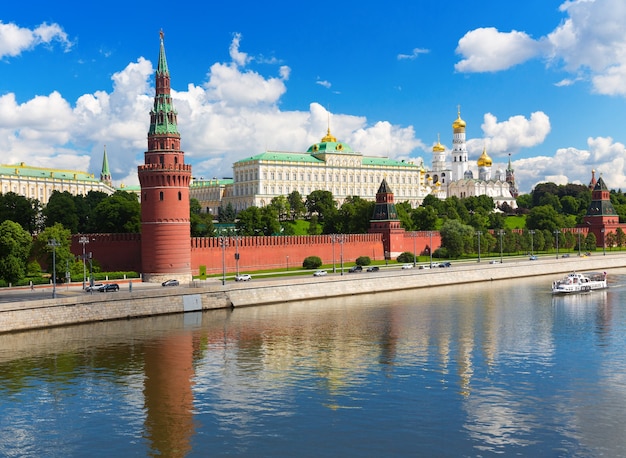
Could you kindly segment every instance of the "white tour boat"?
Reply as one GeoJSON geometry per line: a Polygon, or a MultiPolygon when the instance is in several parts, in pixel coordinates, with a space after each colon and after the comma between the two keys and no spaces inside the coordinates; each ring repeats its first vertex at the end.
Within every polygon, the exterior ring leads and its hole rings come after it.
{"type": "Polygon", "coordinates": [[[593,290],[604,289],[608,287],[607,280],[607,276],[606,272],[595,272],[585,273],[583,274],[574,272],[569,274],[564,278],[552,283],[552,294],[566,294],[584,292],[588,292],[593,290]]]}

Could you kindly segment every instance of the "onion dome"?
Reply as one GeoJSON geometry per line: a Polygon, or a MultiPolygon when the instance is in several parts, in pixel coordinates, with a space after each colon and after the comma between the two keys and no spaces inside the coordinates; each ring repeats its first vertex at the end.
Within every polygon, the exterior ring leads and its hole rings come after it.
{"type": "Polygon", "coordinates": [[[460,106],[458,109],[458,115],[457,119],[453,122],[452,126],[454,130],[456,130],[465,129],[466,125],[465,121],[461,119],[460,114],[460,106]]]}
{"type": "Polygon", "coordinates": [[[477,162],[478,167],[491,167],[492,165],[492,159],[490,158],[486,152],[486,149],[483,149],[483,151],[477,162]]]}
{"type": "Polygon", "coordinates": [[[445,147],[440,143],[439,134],[438,136],[438,140],[437,144],[433,146],[432,151],[433,152],[445,152],[445,147]]]}

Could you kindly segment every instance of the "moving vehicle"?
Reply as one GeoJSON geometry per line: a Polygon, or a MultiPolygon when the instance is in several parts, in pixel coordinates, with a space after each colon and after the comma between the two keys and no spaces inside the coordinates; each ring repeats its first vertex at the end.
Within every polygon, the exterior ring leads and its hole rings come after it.
{"type": "Polygon", "coordinates": [[[318,270],[312,275],[318,277],[322,276],[326,276],[327,275],[327,271],[325,270],[318,270]]]}
{"type": "Polygon", "coordinates": [[[552,294],[566,294],[584,292],[588,292],[593,290],[604,289],[608,287],[607,280],[607,276],[606,272],[592,272],[584,274],[573,272],[562,279],[552,282],[552,294]]]}
{"type": "Polygon", "coordinates": [[[534,261],[532,260],[536,260],[539,258],[535,255],[531,255],[529,259],[529,260],[534,261]]]}
{"type": "Polygon", "coordinates": [[[179,281],[175,279],[170,279],[162,283],[163,288],[164,287],[171,286],[179,286],[179,281]]]}
{"type": "Polygon", "coordinates": [[[106,284],[102,286],[97,290],[100,292],[112,292],[119,291],[119,285],[114,283],[112,284],[106,284]]]}
{"type": "Polygon", "coordinates": [[[92,285],[94,286],[88,285],[84,288],[86,292],[99,291],[100,288],[104,286],[104,284],[100,283],[96,283],[92,285]]]}
{"type": "Polygon", "coordinates": [[[367,268],[367,272],[378,272],[380,270],[378,266],[372,266],[367,268]]]}
{"type": "Polygon", "coordinates": [[[241,274],[235,277],[235,281],[248,281],[252,279],[251,275],[247,274],[241,274]]]}
{"type": "Polygon", "coordinates": [[[402,267],[403,270],[409,269],[413,269],[413,264],[403,264],[402,267]]]}
{"type": "Polygon", "coordinates": [[[451,267],[451,263],[449,262],[443,262],[439,264],[440,269],[441,268],[444,268],[451,267]]]}
{"type": "Polygon", "coordinates": [[[352,266],[348,271],[350,273],[358,272],[362,272],[362,266],[358,265],[354,265],[356,266],[352,266]]]}

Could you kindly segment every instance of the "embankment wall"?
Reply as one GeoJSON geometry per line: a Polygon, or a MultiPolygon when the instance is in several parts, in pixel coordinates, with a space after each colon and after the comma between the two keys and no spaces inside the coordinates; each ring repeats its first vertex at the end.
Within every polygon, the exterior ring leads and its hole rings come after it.
{"type": "Polygon", "coordinates": [[[224,286],[215,280],[186,287],[167,289],[151,289],[23,302],[4,303],[0,305],[0,332],[9,332],[91,322],[135,318],[166,314],[235,307],[255,306],[334,297],[428,288],[533,276],[551,276],[555,279],[561,274],[573,271],[607,270],[613,269],[626,267],[626,254],[585,258],[528,260],[500,264],[458,264],[450,268],[439,268],[427,270],[393,270],[376,273],[358,273],[315,278],[311,276],[239,283],[228,283],[224,286]]]}

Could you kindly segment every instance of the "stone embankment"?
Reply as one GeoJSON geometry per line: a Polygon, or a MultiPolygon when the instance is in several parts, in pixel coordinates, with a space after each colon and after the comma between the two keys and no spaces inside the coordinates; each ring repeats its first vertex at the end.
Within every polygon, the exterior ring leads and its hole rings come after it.
{"type": "Polygon", "coordinates": [[[456,263],[450,268],[400,270],[396,267],[374,273],[335,274],[324,277],[285,277],[241,283],[229,282],[224,286],[218,281],[197,282],[187,287],[167,288],[141,288],[113,293],[86,294],[52,299],[0,303],[0,333],[92,322],[135,318],[224,308],[254,306],[345,296],[417,289],[535,276],[552,275],[555,279],[564,273],[575,271],[609,271],[613,269],[626,267],[626,254],[597,255],[581,258],[575,257],[560,259],[544,257],[537,261],[524,260],[493,264],[484,261],[480,263],[456,263]]]}

